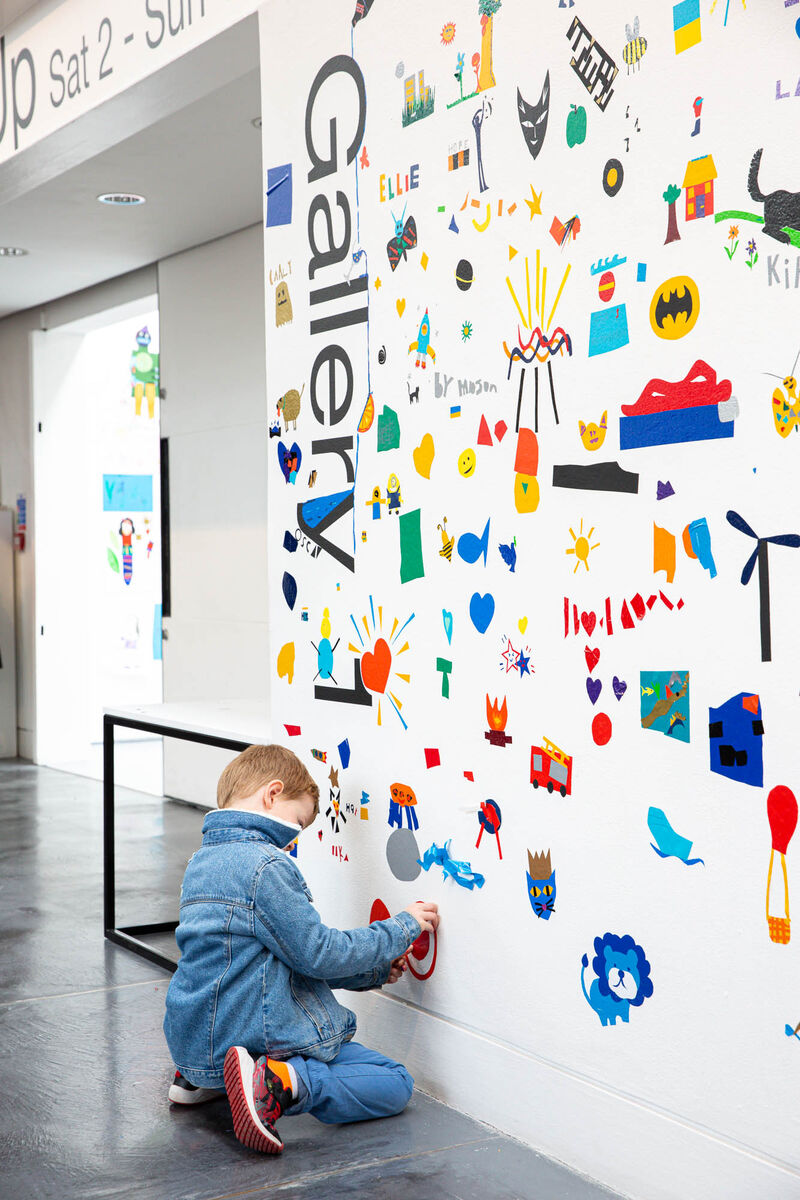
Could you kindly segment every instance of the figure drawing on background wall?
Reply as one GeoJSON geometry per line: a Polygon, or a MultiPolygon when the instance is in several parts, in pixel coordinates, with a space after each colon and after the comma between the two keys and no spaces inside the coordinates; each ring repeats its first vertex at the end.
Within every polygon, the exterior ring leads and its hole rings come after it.
{"type": "Polygon", "coordinates": [[[119,531],[122,541],[122,559],[123,577],[125,585],[130,585],[132,578],[133,569],[132,548],[132,540],[135,533],[135,528],[133,522],[129,517],[124,517],[119,526],[119,531]]]}
{"type": "Polygon", "coordinates": [[[151,336],[146,325],[135,334],[137,344],[131,355],[132,394],[135,400],[135,412],[137,416],[141,415],[142,399],[146,396],[149,419],[154,417],[156,395],[159,385],[159,354],[150,351],[151,336]]]}

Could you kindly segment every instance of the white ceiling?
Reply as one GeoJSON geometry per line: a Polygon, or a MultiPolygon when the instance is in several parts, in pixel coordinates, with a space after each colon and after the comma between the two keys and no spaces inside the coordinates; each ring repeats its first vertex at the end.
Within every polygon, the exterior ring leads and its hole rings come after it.
{"type": "MultiPolygon", "coordinates": [[[[19,21],[23,14],[30,13],[35,7],[37,21],[45,14],[58,6],[64,0],[0,0],[0,28],[7,32],[12,23],[19,21]]],[[[24,23],[20,22],[20,26],[24,29],[24,23]]]]}
{"type": "Polygon", "coordinates": [[[30,252],[25,258],[0,258],[0,317],[46,302],[262,221],[261,134],[250,122],[261,113],[257,30],[251,17],[224,38],[225,84],[210,75],[208,64],[215,51],[214,41],[181,59],[172,72],[168,68],[110,103],[101,134],[102,114],[83,118],[97,135],[93,138],[80,133],[80,119],[61,137],[56,154],[43,155],[41,146],[28,152],[36,168],[25,170],[25,162],[0,167],[0,245],[21,246],[30,252]],[[146,196],[147,204],[120,209],[97,203],[96,196],[111,191],[128,191],[146,196]],[[44,160],[76,164],[48,179],[44,160]],[[154,110],[177,109],[150,124],[154,110]],[[102,153],[91,153],[98,144],[103,146],[102,153]]]}

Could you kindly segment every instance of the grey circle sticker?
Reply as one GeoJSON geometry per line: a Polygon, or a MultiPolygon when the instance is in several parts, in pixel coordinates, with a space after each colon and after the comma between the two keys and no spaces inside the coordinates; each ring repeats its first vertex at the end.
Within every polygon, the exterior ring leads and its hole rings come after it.
{"type": "Polygon", "coordinates": [[[396,829],[389,836],[386,846],[386,856],[388,864],[394,876],[401,881],[414,881],[418,876],[422,869],[418,861],[420,854],[419,848],[413,832],[409,829],[396,829]]]}

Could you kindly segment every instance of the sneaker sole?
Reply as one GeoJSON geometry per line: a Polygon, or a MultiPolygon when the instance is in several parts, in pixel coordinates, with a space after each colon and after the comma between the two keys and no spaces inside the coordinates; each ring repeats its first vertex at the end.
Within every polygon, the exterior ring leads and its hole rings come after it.
{"type": "Polygon", "coordinates": [[[224,1080],[232,1115],[235,1135],[240,1142],[249,1148],[259,1152],[276,1154],[282,1152],[283,1144],[275,1133],[270,1131],[260,1120],[253,1106],[252,1095],[253,1060],[242,1047],[233,1046],[227,1051],[224,1063],[224,1080]]]}
{"type": "Polygon", "coordinates": [[[204,1103],[219,1098],[222,1094],[221,1090],[200,1088],[194,1091],[190,1091],[177,1085],[171,1085],[168,1094],[168,1099],[173,1103],[184,1106],[189,1106],[204,1103]]]}

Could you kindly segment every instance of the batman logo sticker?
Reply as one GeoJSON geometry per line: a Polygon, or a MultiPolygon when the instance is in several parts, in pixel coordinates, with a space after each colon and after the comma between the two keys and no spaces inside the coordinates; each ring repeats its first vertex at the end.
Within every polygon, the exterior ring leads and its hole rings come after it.
{"type": "Polygon", "coordinates": [[[658,287],[652,297],[649,314],[651,328],[658,337],[670,340],[681,338],[693,328],[699,315],[700,305],[699,291],[694,280],[686,276],[671,277],[658,287]]]}

